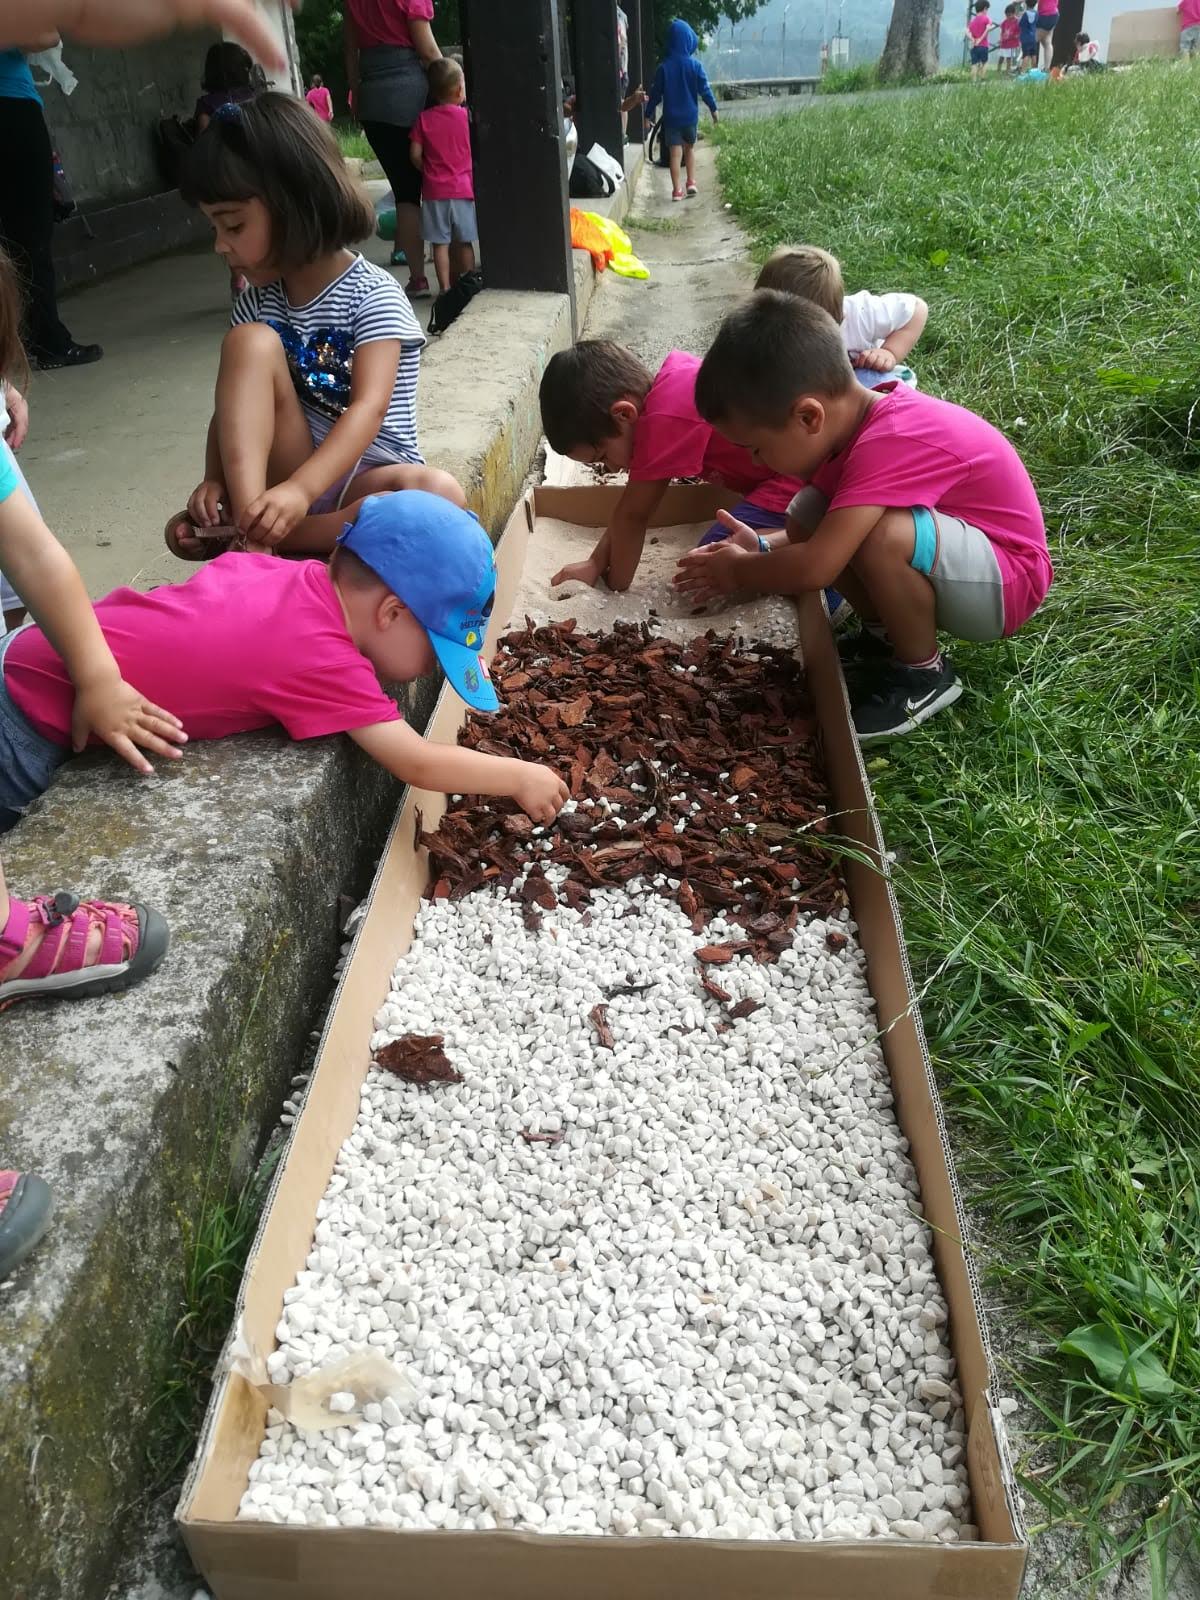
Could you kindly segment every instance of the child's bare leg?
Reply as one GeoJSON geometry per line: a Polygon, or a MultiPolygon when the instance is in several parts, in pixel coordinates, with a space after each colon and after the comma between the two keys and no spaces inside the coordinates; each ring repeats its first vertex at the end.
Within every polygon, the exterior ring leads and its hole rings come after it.
{"type": "Polygon", "coordinates": [[[474,270],[476,262],[473,242],[457,242],[451,246],[451,258],[452,280],[456,282],[464,274],[474,270]]]}
{"type": "Polygon", "coordinates": [[[450,246],[446,243],[434,243],[433,249],[434,266],[440,289],[444,293],[450,286],[450,246]]]}
{"type": "Polygon", "coordinates": [[[862,598],[885,628],[899,662],[911,664],[927,661],[937,654],[936,599],[932,583],[910,565],[916,544],[912,513],[905,510],[887,511],[865,539],[850,564],[850,574],[865,592],[862,598]]]}
{"type": "Polygon", "coordinates": [[[346,525],[355,518],[363,500],[371,495],[417,489],[440,496],[465,509],[467,504],[465,495],[457,480],[446,471],[425,465],[396,465],[371,468],[356,475],[348,484],[342,508],[307,516],[277,547],[277,553],[292,555],[329,555],[346,525]]]}
{"type": "Polygon", "coordinates": [[[314,452],[311,431],[295,392],[280,337],[264,323],[249,323],[232,328],[225,336],[216,388],[215,411],[223,478],[229,495],[232,520],[239,521],[249,504],[270,487],[290,477],[314,452]]]}
{"type": "Polygon", "coordinates": [[[682,188],[681,169],[683,150],[682,146],[672,145],[669,149],[669,159],[673,193],[678,191],[682,188]]]}
{"type": "Polygon", "coordinates": [[[695,182],[695,145],[684,145],[684,157],[687,183],[692,186],[695,182]]]}

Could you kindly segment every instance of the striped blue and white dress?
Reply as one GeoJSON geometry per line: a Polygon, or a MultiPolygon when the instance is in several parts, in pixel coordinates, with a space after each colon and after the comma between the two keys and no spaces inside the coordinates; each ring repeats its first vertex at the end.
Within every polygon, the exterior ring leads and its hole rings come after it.
{"type": "Polygon", "coordinates": [[[247,289],[233,304],[231,325],[262,322],[272,326],[282,339],[297,394],[311,428],[314,446],[318,448],[350,402],[354,351],[363,344],[398,339],[402,352],[391,400],[380,432],[364,454],[359,468],[397,463],[422,464],[416,432],[416,404],[420,354],[426,341],[405,292],[391,274],[358,255],[340,276],[305,306],[294,306],[289,302],[282,282],[247,289]]]}

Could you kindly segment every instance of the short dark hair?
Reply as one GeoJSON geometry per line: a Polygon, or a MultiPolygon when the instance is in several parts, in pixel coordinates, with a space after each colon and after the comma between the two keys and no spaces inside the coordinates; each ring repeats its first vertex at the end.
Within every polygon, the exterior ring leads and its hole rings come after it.
{"type": "Polygon", "coordinates": [[[428,86],[435,99],[439,101],[453,90],[459,81],[464,80],[464,71],[459,63],[450,58],[442,57],[431,63],[427,71],[428,86]]]}
{"type": "Polygon", "coordinates": [[[1076,35],[1075,40],[1076,44],[1085,44],[1090,43],[1090,35],[1085,32],[1081,32],[1076,35]]]}
{"type": "Polygon", "coordinates": [[[543,429],[552,448],[563,455],[580,446],[597,446],[617,432],[611,416],[612,406],[627,397],[642,402],[654,381],[651,373],[637,357],[620,345],[607,340],[585,340],[551,358],[543,376],[539,393],[543,429]]]}
{"type": "Polygon", "coordinates": [[[989,9],[990,0],[974,0],[973,8],[976,14],[981,13],[989,9]]]}
{"type": "Polygon", "coordinates": [[[179,187],[184,201],[193,205],[210,205],[260,199],[270,212],[273,265],[286,272],[367,237],[374,229],[374,210],[352,179],[332,133],[303,102],[281,93],[266,93],[249,103],[221,108],[184,156],[179,187]]]}
{"type": "Polygon", "coordinates": [[[254,81],[254,62],[249,53],[241,46],[233,42],[226,41],[212,45],[206,55],[202,83],[203,90],[207,93],[250,87],[254,81]]]}
{"type": "Polygon", "coordinates": [[[855,380],[839,325],[815,302],[775,290],[759,290],[726,317],[698,373],[694,403],[704,420],[715,426],[736,416],[765,427],[782,427],[796,399],[807,393],[822,396],[838,396],[853,388],[855,380]]]}

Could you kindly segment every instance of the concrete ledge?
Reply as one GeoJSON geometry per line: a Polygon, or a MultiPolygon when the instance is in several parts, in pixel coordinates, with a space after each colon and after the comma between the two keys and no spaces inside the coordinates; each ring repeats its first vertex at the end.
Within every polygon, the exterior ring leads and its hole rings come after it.
{"type": "Polygon", "coordinates": [[[202,244],[211,239],[211,229],[201,213],[183,205],[177,189],[98,209],[86,206],[55,229],[54,252],[59,289],[73,289],[183,247],[202,244]]]}

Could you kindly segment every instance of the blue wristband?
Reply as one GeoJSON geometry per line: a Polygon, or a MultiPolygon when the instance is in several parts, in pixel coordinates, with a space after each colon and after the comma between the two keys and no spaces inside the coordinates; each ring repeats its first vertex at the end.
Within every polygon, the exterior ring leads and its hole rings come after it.
{"type": "Polygon", "coordinates": [[[757,537],[758,539],[758,548],[760,553],[770,553],[772,548],[771,544],[763,534],[759,533],[757,537]]]}

